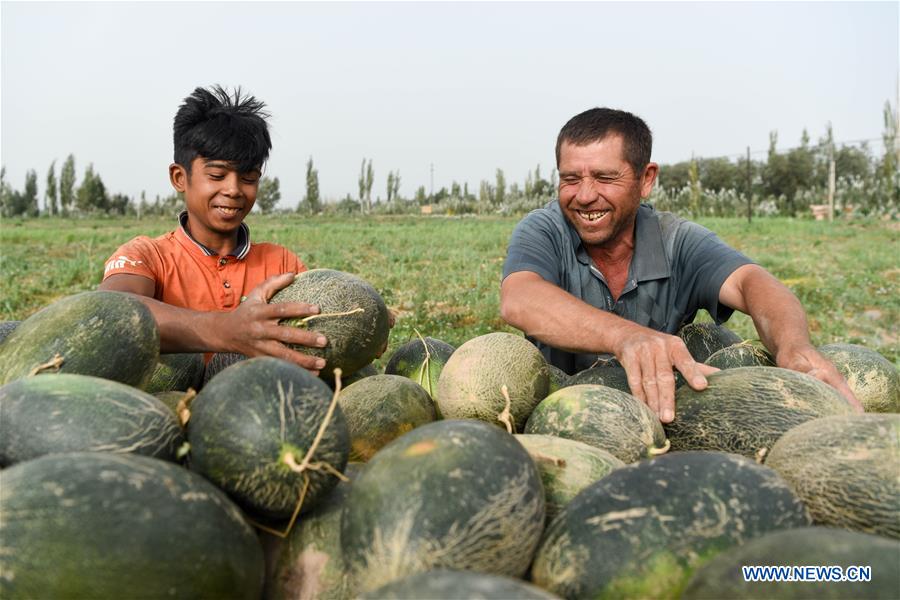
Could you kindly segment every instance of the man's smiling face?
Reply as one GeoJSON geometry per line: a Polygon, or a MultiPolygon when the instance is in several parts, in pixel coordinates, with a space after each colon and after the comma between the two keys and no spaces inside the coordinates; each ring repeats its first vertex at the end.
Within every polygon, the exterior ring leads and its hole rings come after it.
{"type": "Polygon", "coordinates": [[[600,140],[583,145],[564,142],[560,145],[559,176],[559,201],[563,214],[575,228],[584,244],[588,246],[612,248],[622,238],[623,232],[630,232],[642,197],[649,195],[655,175],[656,164],[650,163],[639,177],[625,158],[623,138],[619,135],[610,135],[600,140]]]}

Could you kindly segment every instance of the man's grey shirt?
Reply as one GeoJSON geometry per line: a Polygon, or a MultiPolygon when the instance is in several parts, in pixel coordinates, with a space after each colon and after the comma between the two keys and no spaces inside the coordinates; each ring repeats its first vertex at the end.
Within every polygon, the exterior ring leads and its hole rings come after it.
{"type": "MultiPolygon", "coordinates": [[[[718,324],[731,317],[733,309],[719,303],[718,298],[721,285],[736,268],[753,261],[723,242],[710,230],[670,213],[658,211],[648,204],[641,204],[636,217],[635,246],[626,284],[618,300],[614,300],[603,276],[587,253],[576,230],[564,217],[557,201],[553,201],[530,213],[514,228],[503,270],[503,277],[518,271],[531,271],[587,303],[658,331],[674,333],[684,324],[692,322],[699,308],[706,309],[718,324]]],[[[571,374],[591,367],[601,355],[572,353],[551,347],[538,340],[528,337],[541,351],[548,362],[571,374]]]]}

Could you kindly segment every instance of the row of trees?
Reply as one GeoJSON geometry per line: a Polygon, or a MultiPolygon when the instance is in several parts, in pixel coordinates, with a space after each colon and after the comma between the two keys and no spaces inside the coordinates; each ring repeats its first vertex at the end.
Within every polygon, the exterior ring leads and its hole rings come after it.
{"type": "MultiPolygon", "coordinates": [[[[778,134],[772,131],[765,159],[754,160],[749,154],[736,158],[697,158],[669,165],[661,165],[659,179],[651,200],[660,208],[695,216],[746,214],[748,199],[756,214],[794,215],[805,212],[810,204],[821,204],[829,192],[830,178],[834,176],[833,195],[840,210],[900,217],[900,152],[897,115],[887,102],[884,109],[883,153],[874,155],[867,143],[836,145],[831,125],[814,145],[805,129],[798,146],[782,153],[777,150],[778,134]]],[[[400,196],[400,171],[388,171],[384,200],[379,193],[372,199],[375,174],[372,160],[363,158],[358,178],[358,195],[328,202],[321,197],[318,172],[311,156],[306,163],[305,195],[286,209],[312,214],[323,212],[358,213],[394,213],[419,212],[421,206],[432,205],[432,211],[457,214],[472,213],[522,213],[541,205],[555,196],[557,184],[555,169],[544,179],[539,164],[521,183],[509,183],[504,172],[496,168],[493,180],[481,180],[476,192],[466,183],[452,182],[450,186],[429,192],[422,184],[409,199],[400,196]]],[[[56,161],[51,164],[45,177],[43,211],[39,204],[38,175],[33,169],[27,172],[23,191],[14,190],[6,179],[5,167],[0,175],[0,212],[4,217],[103,213],[135,215],[176,214],[184,205],[176,194],[149,202],[143,193],[137,201],[122,194],[109,195],[101,178],[90,163],[86,168],[80,184],[76,185],[75,157],[69,154],[56,177],[56,161]]],[[[262,213],[276,211],[282,198],[278,176],[261,178],[256,207],[262,213]]]]}

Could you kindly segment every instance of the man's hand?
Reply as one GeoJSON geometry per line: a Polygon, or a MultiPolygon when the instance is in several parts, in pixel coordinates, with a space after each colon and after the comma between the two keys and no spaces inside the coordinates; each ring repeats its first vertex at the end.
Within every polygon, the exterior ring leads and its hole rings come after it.
{"type": "Polygon", "coordinates": [[[325,365],[325,359],[307,355],[292,349],[287,345],[297,345],[320,349],[327,344],[327,338],[318,332],[279,324],[282,319],[301,318],[319,313],[319,307],[305,303],[293,302],[269,304],[269,300],[278,291],[293,282],[295,274],[287,273],[270,277],[251,291],[237,309],[228,313],[220,313],[222,326],[217,334],[219,338],[218,346],[249,356],[267,355],[293,362],[317,374],[325,365]]]}
{"type": "Polygon", "coordinates": [[[673,366],[684,376],[688,385],[697,390],[704,390],[707,386],[706,376],[719,369],[694,361],[682,340],[676,336],[662,333],[630,323],[619,337],[620,341],[615,350],[616,357],[626,370],[629,387],[634,396],[648,405],[651,410],[655,412],[663,423],[669,423],[675,419],[675,381],[673,366]]]}
{"type": "Polygon", "coordinates": [[[805,373],[818,379],[831,386],[841,393],[851,406],[859,413],[864,412],[864,408],[852,391],[844,378],[837,370],[831,361],[824,357],[810,344],[805,344],[794,348],[788,348],[780,349],[776,357],[776,366],[805,373]]]}

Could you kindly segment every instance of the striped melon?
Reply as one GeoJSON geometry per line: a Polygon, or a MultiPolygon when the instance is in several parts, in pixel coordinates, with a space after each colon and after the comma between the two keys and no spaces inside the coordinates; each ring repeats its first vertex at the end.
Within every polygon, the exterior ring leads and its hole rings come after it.
{"type": "Polygon", "coordinates": [[[808,375],[794,371],[775,367],[738,367],[717,372],[707,376],[708,387],[701,392],[684,385],[676,391],[676,416],[674,421],[664,426],[673,450],[713,450],[736,453],[753,458],[765,454],[780,436],[795,426],[817,417],[853,413],[852,407],[835,389],[808,375]]]}
{"type": "Polygon", "coordinates": [[[746,341],[720,349],[707,358],[705,364],[721,369],[727,369],[739,367],[762,366],[775,366],[774,358],[761,343],[750,341],[746,341]]]}
{"type": "Polygon", "coordinates": [[[0,465],[11,465],[47,454],[86,451],[121,453],[134,453],[167,460],[175,460],[177,452],[184,442],[180,425],[172,411],[154,397],[137,389],[117,382],[89,376],[69,374],[51,374],[18,379],[0,388],[0,465]]]}
{"type": "Polygon", "coordinates": [[[544,525],[544,498],[539,474],[530,456],[515,438],[498,428],[476,420],[445,420],[424,425],[391,442],[374,456],[352,486],[342,515],[341,542],[345,559],[360,592],[368,592],[394,580],[435,568],[461,569],[518,577],[525,574],[544,525]]]}
{"type": "Polygon", "coordinates": [[[559,600],[553,594],[520,580],[502,576],[471,572],[445,569],[435,569],[392,582],[361,596],[361,600],[457,600],[461,598],[484,600],[559,600]]]}
{"type": "Polygon", "coordinates": [[[503,332],[496,332],[477,337],[464,343],[451,356],[440,375],[436,400],[440,414],[446,419],[477,419],[503,427],[498,417],[505,409],[507,403],[502,390],[505,385],[509,395],[511,420],[514,431],[521,431],[532,410],[547,395],[549,387],[549,372],[546,361],[534,345],[521,336],[503,332]]]}
{"type": "Polygon", "coordinates": [[[437,383],[444,366],[455,350],[455,347],[435,338],[426,337],[421,339],[413,339],[396,349],[385,367],[385,373],[399,375],[409,378],[420,385],[434,398],[437,391],[437,383]]]}
{"type": "Polygon", "coordinates": [[[900,414],[854,414],[828,417],[808,421],[788,431],[775,443],[766,459],[766,465],[776,470],[793,488],[806,505],[816,523],[896,538],[900,538],[900,414]]]}
{"type": "Polygon", "coordinates": [[[177,353],[160,355],[159,360],[148,382],[144,387],[145,391],[152,394],[168,391],[185,391],[189,389],[199,390],[202,384],[205,367],[203,353],[177,353]]]}
{"type": "Polygon", "coordinates": [[[566,598],[677,598],[694,569],[721,551],[772,531],[809,525],[809,518],[803,505],[774,471],[743,457],[713,452],[685,452],[667,455],[619,468],[585,489],[568,504],[548,526],[534,560],[531,577],[537,585],[566,598]]]}
{"type": "Polygon", "coordinates": [[[696,362],[705,362],[713,353],[726,347],[743,341],[739,336],[724,326],[709,322],[686,324],[676,333],[684,342],[688,350],[696,362]]]}
{"type": "Polygon", "coordinates": [[[668,448],[664,431],[656,415],[644,404],[629,394],[601,385],[577,385],[564,388],[545,398],[535,409],[527,421],[524,433],[551,435],[579,441],[609,452],[623,462],[629,463],[665,452],[668,448]]]}
{"type": "Polygon", "coordinates": [[[220,352],[222,353],[215,353],[211,356],[204,369],[203,380],[201,388],[206,386],[213,377],[226,368],[238,362],[249,359],[246,355],[238,353],[220,352]]]}
{"type": "Polygon", "coordinates": [[[862,404],[866,412],[900,412],[900,373],[896,367],[876,351],[858,345],[838,343],[821,346],[818,350],[833,362],[838,371],[845,377],[850,388],[862,404]]]}
{"type": "Polygon", "coordinates": [[[198,475],[172,463],[138,455],[88,452],[47,455],[0,471],[0,596],[5,599],[26,598],[152,599],[165,598],[228,598],[254,600],[262,593],[264,566],[260,543],[238,509],[220,490],[198,475]]]}

